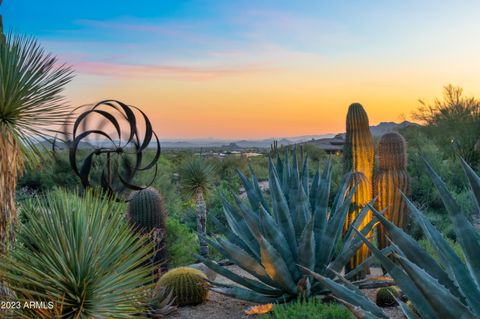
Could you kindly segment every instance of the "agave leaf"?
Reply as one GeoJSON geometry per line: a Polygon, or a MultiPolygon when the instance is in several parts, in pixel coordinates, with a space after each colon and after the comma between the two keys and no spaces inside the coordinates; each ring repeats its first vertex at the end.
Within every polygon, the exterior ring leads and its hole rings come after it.
{"type": "Polygon", "coordinates": [[[360,307],[351,304],[340,298],[334,296],[335,299],[349,309],[352,314],[358,319],[378,319],[378,317],[369,312],[364,310],[360,307]]]}
{"type": "Polygon", "coordinates": [[[452,275],[456,280],[458,286],[467,300],[472,310],[480,316],[480,290],[471,276],[469,270],[441,234],[419,210],[402,194],[404,197],[410,212],[414,217],[422,228],[427,238],[437,252],[452,275]]]}
{"type": "MultiPolygon", "coordinates": [[[[349,280],[353,278],[358,274],[362,272],[366,269],[370,267],[372,265],[377,261],[377,259],[374,255],[370,255],[367,259],[345,275],[344,277],[349,280]]],[[[381,250],[381,253],[386,256],[388,256],[394,251],[394,247],[392,246],[388,246],[381,250]]]]}
{"type": "Polygon", "coordinates": [[[369,240],[362,235],[355,229],[358,235],[367,246],[371,252],[375,255],[384,268],[385,268],[401,289],[408,297],[416,307],[423,318],[428,319],[438,319],[437,314],[425,296],[419,290],[416,285],[400,267],[396,266],[394,262],[381,253],[382,252],[372,245],[369,240]]]}
{"type": "Polygon", "coordinates": [[[242,240],[249,249],[249,250],[257,260],[260,260],[259,246],[257,241],[255,237],[252,233],[250,229],[247,225],[245,221],[238,212],[235,212],[235,208],[223,198],[223,206],[224,214],[226,218],[228,224],[235,235],[242,240]]]}
{"type": "Polygon", "coordinates": [[[231,286],[232,287],[215,288],[211,288],[212,291],[226,295],[235,298],[249,301],[263,304],[272,303],[281,303],[289,301],[291,298],[291,296],[285,295],[278,297],[271,297],[260,294],[250,290],[239,287],[231,286]]]}
{"type": "MultiPolygon", "coordinates": [[[[351,239],[343,245],[342,249],[340,252],[330,264],[327,268],[335,271],[339,272],[342,268],[355,254],[358,250],[363,244],[362,240],[356,236],[351,239]]],[[[363,227],[361,231],[362,235],[367,236],[378,223],[379,222],[375,220],[373,220],[363,227]]]]}
{"type": "Polygon", "coordinates": [[[408,318],[406,319],[419,319],[417,315],[411,311],[407,305],[399,299],[392,294],[391,294],[392,296],[397,302],[399,304],[400,308],[405,316],[408,318]]]}
{"type": "MultiPolygon", "coordinates": [[[[369,203],[367,203],[357,215],[354,219],[351,225],[344,236],[344,241],[346,242],[352,239],[352,238],[354,234],[353,228],[359,228],[365,217],[370,210],[370,206],[373,206],[377,198],[373,198],[369,203]]],[[[380,213],[383,215],[385,211],[388,208],[386,208],[380,213]]]]}
{"type": "Polygon", "coordinates": [[[399,248],[402,253],[408,258],[415,261],[422,268],[428,271],[433,276],[438,279],[441,284],[449,288],[452,293],[459,297],[460,295],[458,289],[448,275],[428,253],[420,247],[417,241],[416,241],[401,229],[388,220],[372,206],[370,207],[374,215],[382,224],[389,237],[399,248]]]}
{"type": "Polygon", "coordinates": [[[479,210],[480,212],[480,179],[478,175],[475,172],[466,162],[463,158],[461,158],[461,162],[465,173],[469,181],[469,183],[473,192],[474,196],[477,206],[477,210],[479,210]]]}
{"type": "Polygon", "coordinates": [[[356,191],[358,186],[358,184],[350,189],[346,198],[337,209],[333,214],[328,221],[328,225],[324,234],[317,235],[317,245],[319,242],[325,244],[320,251],[317,246],[317,251],[320,255],[317,255],[317,265],[323,267],[327,265],[332,258],[334,251],[336,245],[341,235],[344,222],[350,206],[352,198],[356,191]]]}
{"type": "Polygon", "coordinates": [[[308,199],[309,197],[309,187],[308,183],[309,175],[308,156],[306,156],[303,162],[302,174],[301,175],[302,187],[308,199]]]}
{"type": "Polygon", "coordinates": [[[239,170],[237,170],[237,173],[244,188],[248,199],[252,208],[255,209],[261,204],[261,200],[258,191],[254,185],[254,181],[253,183],[239,170]]]}
{"type": "Polygon", "coordinates": [[[331,176],[332,172],[331,167],[331,159],[329,159],[320,179],[319,171],[317,172],[318,184],[313,188],[312,186],[312,193],[314,189],[316,193],[313,193],[315,200],[312,206],[313,211],[314,209],[315,221],[315,233],[322,233],[327,221],[328,203],[330,194],[331,182],[331,176]]]}
{"type": "Polygon", "coordinates": [[[239,209],[239,212],[243,218],[247,226],[250,230],[250,232],[254,235],[257,242],[260,234],[260,231],[258,227],[258,214],[253,211],[251,207],[250,207],[244,203],[242,201],[237,195],[233,195],[234,198],[239,209]]]}
{"type": "MultiPolygon", "coordinates": [[[[269,211],[269,207],[263,195],[262,191],[260,187],[259,182],[255,173],[252,167],[249,164],[249,169],[251,173],[252,177],[252,182],[257,195],[260,201],[260,204],[268,211],[269,211]]],[[[253,208],[255,209],[256,208],[252,205],[253,208]]]]}
{"type": "Polygon", "coordinates": [[[432,180],[440,194],[443,202],[449,214],[451,220],[453,224],[457,239],[461,246],[465,255],[466,262],[472,276],[476,283],[477,287],[480,287],[480,257],[480,243],[479,236],[474,227],[468,220],[464,213],[455,201],[442,180],[436,173],[427,161],[424,160],[428,172],[432,180]]]}
{"type": "MultiPolygon", "coordinates": [[[[270,189],[272,200],[272,207],[273,215],[282,232],[286,238],[289,246],[292,253],[296,258],[296,251],[297,245],[294,226],[291,217],[287,201],[280,187],[277,174],[274,166],[270,159],[269,161],[269,177],[270,189]]],[[[286,164],[284,169],[288,169],[286,164]]],[[[287,157],[286,161],[289,159],[287,157]]]]}
{"type": "Polygon", "coordinates": [[[461,318],[468,319],[466,318],[472,319],[477,318],[466,305],[461,302],[458,298],[451,294],[449,290],[438,282],[438,280],[431,276],[421,268],[402,256],[396,255],[395,258],[408,275],[413,281],[428,300],[438,314],[438,318],[454,318],[461,314],[461,318]]]}
{"type": "Polygon", "coordinates": [[[278,252],[264,237],[260,237],[260,243],[261,261],[264,268],[266,272],[271,279],[291,294],[295,295],[298,291],[297,290],[296,284],[293,279],[283,258],[278,252]]]}
{"type": "Polygon", "coordinates": [[[328,289],[332,291],[335,296],[349,303],[360,307],[365,310],[370,312],[377,317],[382,318],[388,319],[388,317],[381,309],[368,299],[365,295],[361,294],[354,290],[352,290],[336,282],[331,279],[316,273],[309,270],[304,267],[302,267],[305,271],[307,273],[315,278],[320,284],[324,286],[328,289]]]}
{"type": "Polygon", "coordinates": [[[295,258],[290,249],[288,245],[285,244],[287,240],[281,232],[277,231],[278,226],[268,212],[261,206],[259,213],[259,221],[261,229],[264,236],[283,257],[288,267],[291,274],[295,281],[299,279],[300,273],[296,265],[295,258]]]}
{"type": "Polygon", "coordinates": [[[309,221],[305,227],[300,238],[298,250],[298,256],[299,264],[309,269],[313,270],[315,263],[315,241],[313,229],[314,223],[314,218],[311,216],[309,221]]]}
{"type": "Polygon", "coordinates": [[[320,170],[317,168],[311,184],[310,191],[309,195],[310,205],[312,209],[315,209],[316,205],[316,203],[315,205],[318,196],[317,194],[320,181],[320,170]]]}
{"type": "Polygon", "coordinates": [[[208,243],[241,268],[248,272],[262,281],[267,284],[274,287],[278,287],[277,283],[273,282],[263,267],[263,266],[258,263],[256,259],[239,247],[231,243],[224,239],[219,238],[215,241],[207,238],[208,243]]]}
{"type": "Polygon", "coordinates": [[[243,286],[261,294],[277,297],[283,294],[281,290],[268,286],[257,280],[255,280],[238,275],[226,268],[221,266],[214,262],[199,255],[194,255],[198,259],[211,269],[221,275],[243,286]]]}

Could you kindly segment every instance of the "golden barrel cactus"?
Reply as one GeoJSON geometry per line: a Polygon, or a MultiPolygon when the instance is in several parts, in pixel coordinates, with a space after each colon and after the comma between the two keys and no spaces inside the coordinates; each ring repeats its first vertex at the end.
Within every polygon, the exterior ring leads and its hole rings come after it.
{"type": "MultiPolygon", "coordinates": [[[[375,178],[374,187],[374,194],[378,197],[375,205],[377,210],[381,211],[385,209],[385,217],[399,227],[405,229],[408,222],[408,213],[405,201],[401,196],[401,192],[408,194],[409,190],[409,177],[407,171],[407,146],[404,138],[399,133],[387,133],[380,138],[378,149],[378,172],[375,178]]],[[[381,225],[378,229],[378,247],[382,249],[389,245],[383,228],[381,225]]]]}
{"type": "Polygon", "coordinates": [[[166,294],[171,294],[174,299],[174,304],[179,306],[192,305],[197,305],[202,303],[207,300],[209,289],[206,275],[202,272],[200,270],[189,267],[180,267],[171,270],[164,274],[157,283],[157,290],[164,288],[166,294]]]}
{"type": "MultiPolygon", "coordinates": [[[[346,231],[363,207],[372,200],[373,196],[372,182],[374,163],[374,145],[369,126],[369,122],[367,114],[361,104],[357,103],[352,103],[349,108],[346,121],[346,142],[344,148],[344,168],[346,173],[353,172],[352,184],[358,183],[358,188],[353,198],[351,208],[346,220],[344,228],[344,233],[346,231]]],[[[347,266],[347,270],[351,270],[364,261],[368,256],[368,249],[364,244],[351,260],[347,266]]],[[[372,220],[372,213],[368,211],[367,215],[359,226],[360,230],[372,220]]]]}

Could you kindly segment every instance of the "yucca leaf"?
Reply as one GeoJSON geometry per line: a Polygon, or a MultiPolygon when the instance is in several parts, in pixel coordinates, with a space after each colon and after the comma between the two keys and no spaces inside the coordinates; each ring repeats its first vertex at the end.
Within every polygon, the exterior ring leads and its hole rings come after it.
{"type": "Polygon", "coordinates": [[[402,256],[396,255],[395,259],[401,266],[423,294],[429,301],[433,308],[437,313],[437,318],[454,318],[458,317],[466,319],[472,319],[477,318],[467,307],[444,286],[439,283],[438,280],[434,278],[421,268],[402,256]]]}
{"type": "Polygon", "coordinates": [[[465,255],[466,262],[472,276],[475,281],[477,286],[480,287],[480,238],[475,228],[468,220],[464,213],[455,201],[442,180],[425,159],[424,161],[428,172],[439,193],[452,221],[457,239],[461,246],[465,255]]]}
{"type": "Polygon", "coordinates": [[[359,231],[355,229],[358,235],[367,246],[374,256],[375,255],[384,268],[385,268],[401,289],[408,297],[412,302],[424,319],[438,319],[437,314],[432,306],[427,299],[405,272],[390,259],[383,255],[382,252],[372,245],[369,240],[364,237],[359,231]]]}
{"type": "Polygon", "coordinates": [[[455,278],[457,284],[474,312],[480,315],[480,290],[471,276],[469,270],[441,234],[420,211],[416,208],[412,202],[407,199],[405,195],[402,194],[411,214],[417,221],[423,230],[427,238],[437,252],[444,264],[450,272],[452,277],[455,278]]]}
{"type": "Polygon", "coordinates": [[[270,278],[288,292],[293,295],[297,294],[297,289],[296,284],[293,279],[283,258],[278,252],[265,238],[261,237],[259,244],[260,244],[261,260],[263,266],[266,272],[270,278]]]}
{"type": "Polygon", "coordinates": [[[332,291],[335,296],[349,303],[362,308],[370,312],[379,318],[383,318],[388,319],[388,316],[377,306],[364,295],[357,292],[337,283],[329,278],[328,278],[302,267],[306,273],[312,276],[322,285],[328,289],[332,291]]]}

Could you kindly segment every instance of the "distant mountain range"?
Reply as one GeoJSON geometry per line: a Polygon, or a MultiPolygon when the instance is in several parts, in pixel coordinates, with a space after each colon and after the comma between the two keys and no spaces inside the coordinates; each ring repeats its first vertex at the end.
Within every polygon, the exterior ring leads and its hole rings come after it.
{"type": "MultiPolygon", "coordinates": [[[[345,133],[335,134],[308,135],[280,138],[272,138],[257,140],[231,140],[210,138],[206,139],[160,139],[162,149],[189,149],[212,148],[219,148],[232,150],[247,149],[255,148],[260,149],[270,148],[274,141],[277,141],[278,146],[296,144],[308,142],[319,142],[326,141],[333,138],[340,139],[344,138],[345,133]]],[[[377,125],[369,127],[373,136],[378,137],[388,132],[395,131],[408,126],[415,125],[419,125],[411,122],[405,121],[400,123],[388,122],[382,122],[377,125]]],[[[98,146],[110,147],[112,142],[105,140],[98,141],[83,141],[79,144],[79,148],[83,149],[98,146]]],[[[57,141],[56,147],[64,149],[68,147],[63,143],[57,141]]],[[[51,145],[47,142],[42,142],[46,148],[51,148],[51,145]]],[[[152,142],[152,147],[154,146],[152,142]]]]}
{"type": "MultiPolygon", "coordinates": [[[[244,148],[269,148],[274,141],[277,141],[278,145],[289,145],[331,138],[335,136],[338,138],[343,138],[346,133],[340,133],[338,134],[308,135],[280,138],[273,138],[258,140],[238,140],[206,139],[174,140],[161,140],[161,146],[165,149],[176,149],[199,148],[212,148],[216,147],[221,148],[229,148],[233,149],[244,148]]],[[[382,122],[377,125],[371,126],[370,129],[374,137],[379,137],[386,133],[398,130],[408,126],[419,125],[408,121],[405,121],[400,123],[390,122],[382,122]]]]}

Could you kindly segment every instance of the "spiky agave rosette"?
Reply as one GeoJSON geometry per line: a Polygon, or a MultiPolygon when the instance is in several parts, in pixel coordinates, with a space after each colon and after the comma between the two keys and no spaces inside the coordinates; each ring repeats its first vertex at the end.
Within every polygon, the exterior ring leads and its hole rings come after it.
{"type": "MultiPolygon", "coordinates": [[[[204,258],[198,257],[211,269],[240,285],[227,285],[213,282],[213,290],[237,298],[261,303],[284,302],[303,296],[309,296],[329,292],[317,283],[312,283],[310,276],[304,274],[302,267],[322,274],[333,279],[363,243],[350,229],[342,240],[342,229],[356,186],[348,190],[349,178],[344,180],[331,208],[328,206],[330,194],[332,167],[329,159],[322,174],[318,169],[311,182],[308,173],[308,159],[304,160],[302,170],[298,165],[295,149],[290,161],[288,151],[283,161],[277,156],[276,165],[269,159],[269,200],[262,192],[254,172],[251,179],[239,172],[240,177],[247,194],[248,201],[235,197],[234,203],[223,200],[224,211],[228,226],[224,230],[225,237],[209,239],[209,243],[225,257],[254,277],[253,279],[238,275],[230,270],[204,258]]],[[[366,207],[351,225],[358,226],[368,212],[366,207]]],[[[372,220],[361,232],[368,234],[375,224],[372,220]]]]}

